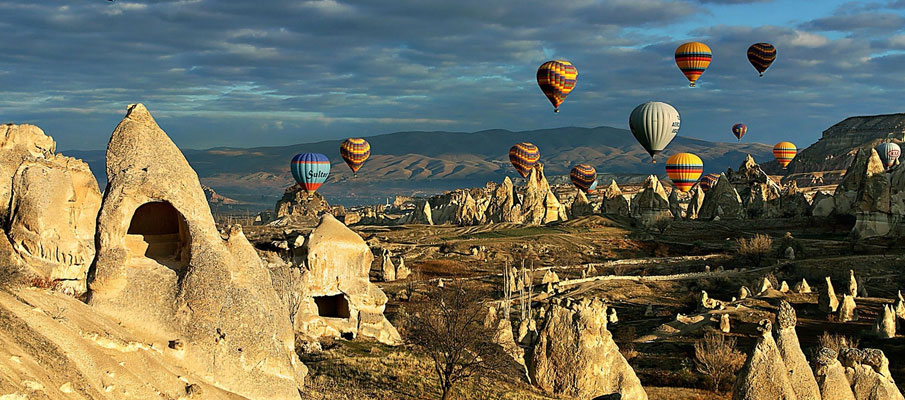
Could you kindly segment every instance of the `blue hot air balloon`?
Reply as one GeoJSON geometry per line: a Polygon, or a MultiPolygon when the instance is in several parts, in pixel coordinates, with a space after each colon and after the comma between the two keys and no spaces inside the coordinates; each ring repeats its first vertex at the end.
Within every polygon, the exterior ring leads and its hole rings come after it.
{"type": "Polygon", "coordinates": [[[330,169],[330,161],[325,155],[318,153],[300,153],[293,157],[290,168],[292,174],[297,182],[306,192],[309,196],[314,194],[319,187],[323,184],[329,175],[330,169]]]}

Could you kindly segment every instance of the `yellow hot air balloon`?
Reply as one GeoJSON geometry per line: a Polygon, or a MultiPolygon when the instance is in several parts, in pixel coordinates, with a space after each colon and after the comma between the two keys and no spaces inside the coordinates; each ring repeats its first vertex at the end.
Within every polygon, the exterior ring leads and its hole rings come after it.
{"type": "Polygon", "coordinates": [[[789,142],[781,142],[774,145],[773,153],[777,162],[781,165],[783,169],[786,169],[787,165],[793,160],[797,153],[797,148],[793,143],[789,142]]]}
{"type": "Polygon", "coordinates": [[[689,42],[683,44],[678,47],[675,53],[675,60],[677,65],[689,81],[691,87],[695,87],[697,81],[711,63],[712,55],[711,49],[705,44],[700,42],[689,42]]]}
{"type": "Polygon", "coordinates": [[[703,171],[703,161],[697,156],[690,153],[680,153],[672,156],[667,160],[666,167],[667,174],[672,181],[675,187],[681,191],[686,192],[691,189],[700,177],[703,171]]]}

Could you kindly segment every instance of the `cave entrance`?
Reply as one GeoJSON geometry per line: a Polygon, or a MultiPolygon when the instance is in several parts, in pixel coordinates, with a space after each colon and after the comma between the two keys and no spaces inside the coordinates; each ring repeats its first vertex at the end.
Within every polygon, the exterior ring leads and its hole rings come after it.
{"type": "Polygon", "coordinates": [[[314,299],[318,309],[318,314],[320,317],[335,318],[350,318],[349,304],[345,296],[341,294],[329,296],[315,296],[314,299]]]}
{"type": "Polygon", "coordinates": [[[189,260],[190,240],[187,224],[183,215],[168,202],[147,202],[136,209],[127,232],[127,247],[132,257],[144,257],[152,259],[161,264],[180,272],[187,266],[189,260]]]}

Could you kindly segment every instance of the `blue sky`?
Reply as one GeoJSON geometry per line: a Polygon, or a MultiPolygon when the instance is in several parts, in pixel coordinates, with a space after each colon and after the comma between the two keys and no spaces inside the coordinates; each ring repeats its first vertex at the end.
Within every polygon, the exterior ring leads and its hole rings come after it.
{"type": "Polygon", "coordinates": [[[187,148],[278,145],[409,130],[473,131],[497,128],[524,130],[566,126],[627,126],[628,113],[641,102],[656,100],[672,103],[683,117],[680,135],[729,142],[731,125],[742,121],[750,127],[746,140],[770,143],[788,139],[805,148],[832,124],[853,115],[905,112],[905,0],[856,2],[768,0],[576,0],[565,2],[542,0],[391,0],[273,0],[262,2],[231,0],[99,0],[22,2],[0,1],[0,116],[0,122],[35,123],[57,140],[59,149],[102,149],[129,102],[144,102],[178,145],[187,148]],[[553,57],[571,60],[579,70],[578,84],[556,116],[535,83],[536,66],[553,57]],[[674,48],[686,40],[702,40],[714,50],[714,61],[693,90],[672,61],[674,48]],[[761,79],[744,57],[747,45],[764,41],[776,44],[779,59],[761,79]]]}

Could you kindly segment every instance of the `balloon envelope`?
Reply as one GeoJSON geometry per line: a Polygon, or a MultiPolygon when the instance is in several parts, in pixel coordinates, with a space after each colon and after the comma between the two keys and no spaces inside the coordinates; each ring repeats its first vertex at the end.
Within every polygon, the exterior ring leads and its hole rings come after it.
{"type": "Polygon", "coordinates": [[[525,178],[538,161],[540,157],[539,150],[537,146],[527,142],[522,142],[511,147],[509,151],[509,159],[513,166],[520,175],[525,178]]]}
{"type": "Polygon", "coordinates": [[[718,182],[720,175],[715,173],[711,173],[713,174],[708,174],[701,178],[700,182],[700,186],[703,192],[707,193],[706,192],[713,186],[718,182]]]}
{"type": "Polygon", "coordinates": [[[732,133],[736,136],[739,141],[745,135],[747,131],[747,126],[743,124],[737,124],[732,127],[732,133]]]}
{"type": "Polygon", "coordinates": [[[359,138],[349,138],[342,142],[340,149],[341,156],[346,163],[355,174],[370,156],[370,145],[366,140],[359,138]]]}
{"type": "Polygon", "coordinates": [[[749,61],[759,73],[761,77],[763,74],[775,60],[777,52],[774,46],[768,43],[757,43],[750,46],[747,52],[747,56],[749,61]]]}
{"type": "Polygon", "coordinates": [[[780,142],[775,145],[773,151],[774,156],[778,163],[785,169],[788,164],[793,160],[797,153],[797,149],[795,145],[790,142],[780,142]]]}
{"type": "Polygon", "coordinates": [[[310,195],[314,193],[323,183],[329,175],[330,167],[329,159],[325,155],[318,153],[300,153],[292,158],[290,169],[293,176],[298,184],[310,195]]]}
{"type": "Polygon", "coordinates": [[[666,103],[660,102],[649,102],[637,106],[632,112],[629,119],[630,130],[637,140],[651,156],[652,161],[656,154],[660,152],[675,138],[680,126],[680,119],[679,114],[674,107],[666,103]]]}
{"type": "Polygon", "coordinates": [[[596,178],[593,183],[590,186],[588,190],[590,192],[595,192],[598,186],[598,181],[596,178]]]}
{"type": "Polygon", "coordinates": [[[712,58],[712,54],[711,50],[706,44],[699,42],[689,42],[681,45],[676,49],[675,56],[675,60],[677,65],[690,83],[690,87],[695,87],[695,83],[705,71],[711,62],[712,58]]]}
{"type": "Polygon", "coordinates": [[[574,88],[577,82],[577,68],[572,65],[569,61],[561,60],[554,60],[543,63],[537,70],[537,81],[539,86],[554,107],[554,112],[558,112],[558,107],[562,104],[566,97],[574,88]]]}
{"type": "Polygon", "coordinates": [[[667,160],[666,167],[667,174],[676,188],[683,192],[688,192],[701,176],[703,169],[703,161],[697,156],[690,153],[680,153],[672,156],[667,160]]]}
{"type": "Polygon", "coordinates": [[[571,169],[570,176],[572,183],[581,190],[586,193],[590,190],[591,185],[596,181],[597,174],[595,168],[587,164],[578,164],[571,169]]]}
{"type": "Polygon", "coordinates": [[[891,167],[895,164],[899,157],[901,152],[900,146],[895,143],[888,142],[880,145],[876,148],[877,152],[884,164],[887,169],[891,167]]]}

